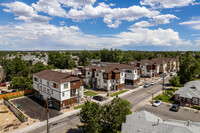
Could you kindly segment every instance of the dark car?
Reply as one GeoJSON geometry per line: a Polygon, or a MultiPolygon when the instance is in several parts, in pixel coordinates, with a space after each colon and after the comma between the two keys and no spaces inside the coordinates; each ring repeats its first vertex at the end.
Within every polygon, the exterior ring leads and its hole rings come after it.
{"type": "Polygon", "coordinates": [[[172,111],[178,112],[179,108],[180,110],[180,105],[178,104],[173,104],[171,108],[169,109],[172,111]]]}
{"type": "Polygon", "coordinates": [[[103,97],[101,96],[93,96],[93,99],[99,101],[103,101],[103,97]]]}
{"type": "Polygon", "coordinates": [[[17,92],[17,90],[13,89],[15,90],[10,91],[13,92],[17,92]]]}

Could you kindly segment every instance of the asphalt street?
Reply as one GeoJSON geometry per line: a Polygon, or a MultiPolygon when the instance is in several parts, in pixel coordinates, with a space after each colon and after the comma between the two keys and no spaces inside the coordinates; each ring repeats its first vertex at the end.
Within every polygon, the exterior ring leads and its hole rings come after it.
{"type": "MultiPolygon", "coordinates": [[[[122,98],[127,100],[131,102],[133,108],[138,104],[146,99],[153,96],[151,95],[154,94],[160,91],[161,91],[162,87],[162,80],[158,82],[156,83],[158,84],[149,87],[147,88],[143,88],[139,90],[127,95],[122,97],[122,98]]],[[[55,122],[50,124],[50,129],[51,133],[60,133],[65,131],[70,128],[74,127],[80,123],[78,116],[74,115],[72,115],[72,116],[61,119],[55,122]]],[[[46,131],[47,127],[45,126],[38,128],[33,131],[29,132],[30,133],[46,133],[46,131]]],[[[168,79],[169,79],[168,77],[165,81],[166,84],[168,84],[168,79]]]]}

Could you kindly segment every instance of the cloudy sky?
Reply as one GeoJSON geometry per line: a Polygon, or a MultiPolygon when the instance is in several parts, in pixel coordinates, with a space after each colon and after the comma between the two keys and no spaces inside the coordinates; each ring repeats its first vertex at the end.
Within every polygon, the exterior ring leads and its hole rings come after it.
{"type": "Polygon", "coordinates": [[[0,50],[96,50],[104,48],[116,48],[124,50],[166,51],[200,50],[200,0],[17,0],[0,0],[0,50]]]}

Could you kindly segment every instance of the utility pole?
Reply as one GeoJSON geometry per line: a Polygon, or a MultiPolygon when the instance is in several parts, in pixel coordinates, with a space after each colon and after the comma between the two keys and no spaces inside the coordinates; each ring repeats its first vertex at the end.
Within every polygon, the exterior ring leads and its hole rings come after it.
{"type": "Polygon", "coordinates": [[[49,124],[49,116],[48,103],[48,96],[46,99],[46,109],[47,113],[46,111],[47,115],[47,133],[50,133],[49,124]]]}
{"type": "Polygon", "coordinates": [[[162,65],[163,69],[163,83],[162,94],[164,94],[164,78],[165,74],[164,71],[165,73],[164,68],[164,61],[163,63],[163,67],[162,65]]]}

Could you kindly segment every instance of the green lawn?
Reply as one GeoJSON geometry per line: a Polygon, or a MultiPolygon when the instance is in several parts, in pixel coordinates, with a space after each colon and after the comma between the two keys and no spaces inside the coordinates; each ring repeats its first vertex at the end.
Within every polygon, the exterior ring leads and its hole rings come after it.
{"type": "Polygon", "coordinates": [[[152,99],[155,100],[160,100],[164,102],[167,102],[174,103],[173,96],[174,95],[170,96],[169,97],[168,92],[172,93],[175,92],[175,89],[169,89],[171,90],[167,90],[163,93],[165,94],[161,94],[157,96],[154,98],[152,99]]]}
{"type": "Polygon", "coordinates": [[[195,109],[200,110],[200,107],[196,106],[192,106],[191,108],[195,109]]]}
{"type": "Polygon", "coordinates": [[[113,97],[126,92],[130,90],[122,90],[120,91],[112,94],[109,96],[113,97]]]}
{"type": "Polygon", "coordinates": [[[8,97],[8,100],[16,98],[23,97],[25,95],[20,95],[18,96],[8,97]]]}
{"type": "Polygon", "coordinates": [[[79,106],[74,107],[74,109],[78,109],[83,107],[85,105],[83,104],[81,105],[77,105],[79,106]]]}
{"type": "Polygon", "coordinates": [[[98,93],[90,91],[86,91],[85,93],[84,91],[84,95],[90,96],[94,96],[98,94],[98,93]]]}

